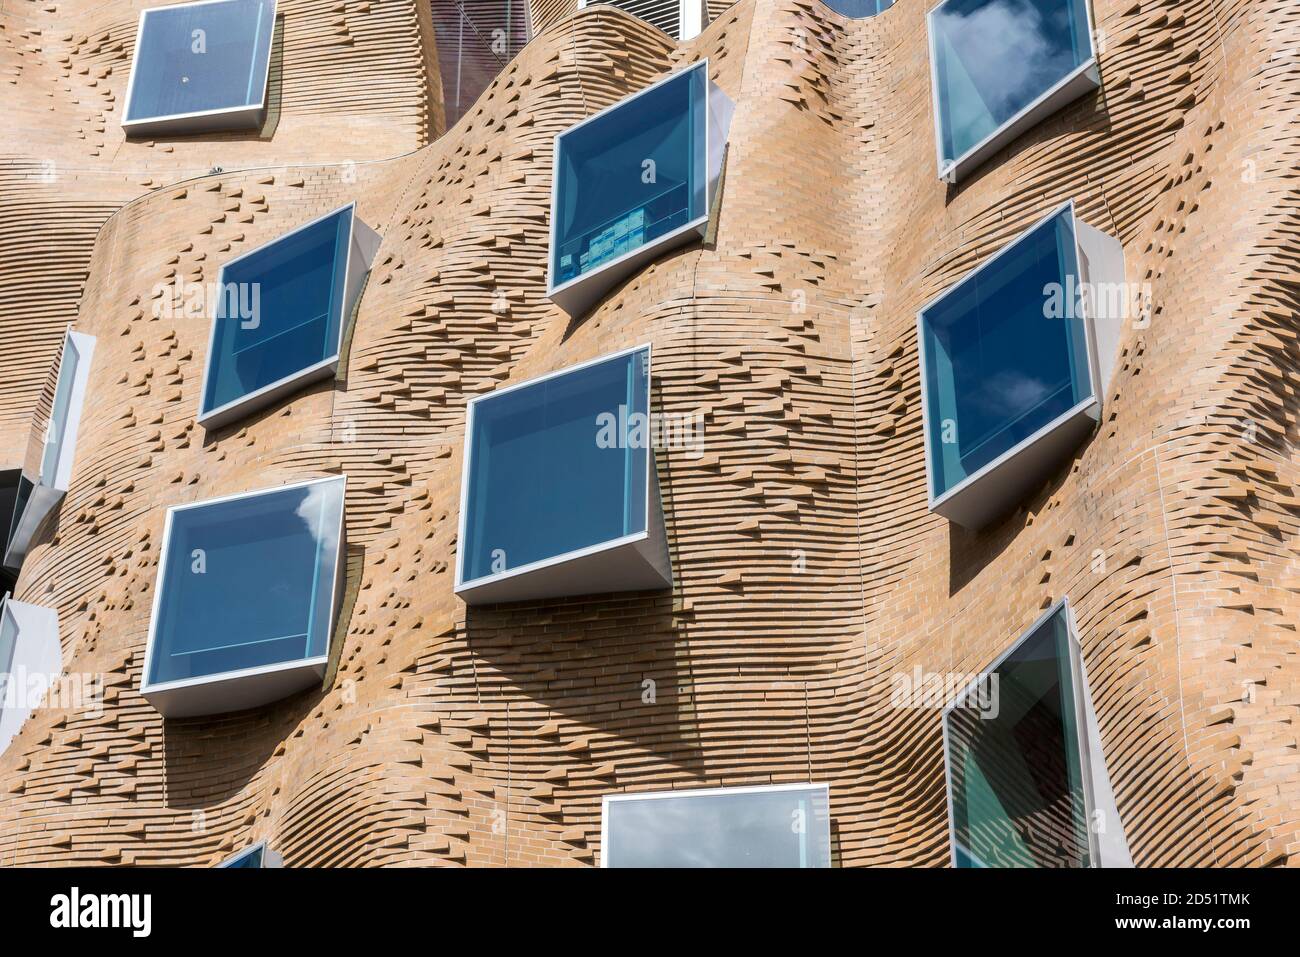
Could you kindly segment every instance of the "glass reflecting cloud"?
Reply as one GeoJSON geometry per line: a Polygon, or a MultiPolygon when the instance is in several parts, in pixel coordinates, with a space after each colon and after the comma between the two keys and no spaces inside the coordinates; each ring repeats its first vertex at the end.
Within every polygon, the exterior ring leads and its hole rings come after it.
{"type": "Polygon", "coordinates": [[[472,403],[461,581],[466,582],[517,569],[646,531],[649,458],[649,349],[641,348],[477,399],[472,403]]]}
{"type": "Polygon", "coordinates": [[[947,0],[930,13],[930,27],[941,152],[945,164],[959,159],[1093,58],[1086,0],[947,0]]]}
{"type": "Polygon", "coordinates": [[[263,103],[275,16],[275,0],[213,0],[205,2],[155,8],[144,12],[133,62],[125,123],[256,106],[263,103]]]}
{"type": "Polygon", "coordinates": [[[551,282],[552,289],[627,255],[653,241],[707,217],[708,162],[706,136],[708,80],[706,63],[702,62],[659,83],[561,134],[557,139],[551,282]]]}
{"type": "Polygon", "coordinates": [[[200,418],[338,357],[340,347],[349,246],[353,221],[353,207],[345,207],[226,264],[222,269],[200,418]]]}
{"type": "Polygon", "coordinates": [[[612,796],[606,800],[602,860],[605,867],[702,868],[806,868],[830,866],[829,815],[826,786],[811,785],[787,788],[717,789],[672,794],[612,796]]]}
{"type": "Polygon", "coordinates": [[[955,860],[958,867],[1088,867],[1091,859],[1081,748],[1081,709],[1075,686],[1066,613],[1064,607],[1045,621],[992,671],[997,683],[989,685],[998,707],[985,713],[970,707],[955,707],[944,714],[955,860]]]}
{"type": "Polygon", "coordinates": [[[345,479],[337,478],[177,508],[169,513],[167,538],[157,586],[159,592],[152,628],[146,683],[152,684],[210,677],[234,671],[292,663],[324,656],[328,651],[342,520],[345,479]]]}
{"type": "Polygon", "coordinates": [[[1085,325],[1082,317],[1048,318],[1048,291],[1054,283],[1065,289],[1077,289],[1080,278],[1072,207],[1066,207],[1024,235],[925,309],[920,316],[932,493],[936,499],[1093,396],[1085,325]]]}

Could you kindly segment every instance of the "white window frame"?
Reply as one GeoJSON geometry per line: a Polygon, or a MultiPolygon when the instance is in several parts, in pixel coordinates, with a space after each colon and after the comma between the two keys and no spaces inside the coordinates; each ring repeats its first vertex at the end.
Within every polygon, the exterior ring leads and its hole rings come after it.
{"type": "Polygon", "coordinates": [[[167,510],[152,603],[140,692],[165,717],[185,717],[224,713],[268,704],[308,687],[323,678],[331,653],[346,573],[346,501],[347,475],[319,478],[171,506],[167,510]],[[151,682],[150,676],[158,646],[158,616],[165,588],[174,517],[177,513],[331,482],[341,482],[337,551],[325,648],[322,654],[308,658],[162,682],[151,682]],[[232,690],[240,683],[248,684],[250,689],[243,695],[233,695],[232,690]],[[250,683],[246,679],[259,679],[264,681],[250,683]]]}
{"type": "Polygon", "coordinates": [[[809,783],[667,790],[648,792],[628,792],[602,795],[602,803],[599,865],[602,869],[608,867],[610,842],[609,809],[612,803],[641,802],[662,799],[725,797],[756,793],[773,793],[791,791],[822,793],[827,811],[826,826],[826,837],[828,857],[833,857],[830,826],[831,822],[829,784],[820,782],[809,783]]]}
{"type": "MultiPolygon", "coordinates": [[[[652,504],[658,504],[658,486],[653,443],[647,448],[644,504],[645,528],[641,531],[468,581],[464,580],[464,564],[467,556],[466,539],[468,516],[467,508],[471,477],[475,411],[478,404],[595,366],[644,351],[646,355],[646,378],[651,381],[653,352],[651,343],[647,342],[562,368],[471,398],[467,404],[466,430],[462,445],[462,463],[460,509],[454,591],[470,604],[513,599],[488,597],[494,594],[510,594],[510,589],[501,586],[584,558],[630,547],[653,545],[657,527],[662,527],[662,509],[652,510],[652,504]]],[[[653,396],[647,387],[647,416],[653,412],[653,396]]],[[[555,592],[547,597],[562,597],[573,592],[555,592]]],[[[672,587],[672,575],[670,567],[665,587],[672,587]]]]}
{"type": "Polygon", "coordinates": [[[347,210],[351,210],[350,229],[344,266],[343,294],[338,332],[332,355],[206,412],[203,407],[216,354],[218,322],[239,319],[212,317],[198,404],[197,420],[207,431],[217,429],[264,408],[312,383],[336,375],[349,320],[382,237],[358,218],[355,202],[351,202],[314,218],[224,263],[218,277],[219,287],[224,291],[226,270],[244,260],[254,257],[308,229],[347,210]]]}
{"type": "Polygon", "coordinates": [[[47,677],[46,695],[49,683],[56,681],[62,673],[62,651],[59,635],[59,621],[57,611],[43,606],[17,601],[7,594],[0,601],[0,628],[6,619],[12,623],[15,637],[12,658],[8,661],[0,661],[0,670],[4,675],[0,683],[0,753],[4,752],[33,712],[35,703],[25,697],[33,690],[30,686],[22,692],[24,698],[10,705],[11,697],[19,692],[10,690],[14,683],[14,669],[20,669],[20,675],[38,674],[47,677]]]}
{"type": "Polygon", "coordinates": [[[615,285],[642,265],[647,264],[664,252],[690,241],[692,236],[704,237],[710,219],[734,107],[732,101],[709,77],[709,60],[706,56],[671,73],[554,135],[552,173],[549,207],[549,239],[547,251],[547,296],[571,316],[578,316],[599,300],[615,285]],[[705,208],[703,214],[663,235],[556,286],[554,282],[558,191],[560,176],[561,140],[576,131],[618,110],[637,99],[693,70],[703,70],[706,85],[705,108],[705,167],[706,179],[705,208]]]}
{"type": "MultiPolygon", "coordinates": [[[[1133,867],[1121,818],[1119,814],[1111,785],[1090,688],[1075,615],[1067,597],[1062,597],[1043,613],[1002,652],[951,702],[944,707],[941,718],[950,858],[953,867],[957,866],[957,842],[953,804],[952,758],[947,716],[963,701],[977,700],[980,687],[1007,659],[1053,617],[1063,611],[1065,616],[1077,729],[1080,735],[1079,749],[1091,867],[1133,867]],[[1092,829],[1094,815],[1099,809],[1105,822],[1114,822],[1115,826],[1099,837],[1092,829]]],[[[979,860],[969,849],[962,847],[970,858],[979,860]]]]}
{"type": "Polygon", "coordinates": [[[177,3],[148,8],[141,11],[132,55],[131,72],[122,117],[121,125],[127,137],[161,134],[180,134],[248,129],[255,129],[261,125],[265,118],[278,12],[278,0],[266,0],[271,6],[270,20],[271,26],[266,71],[262,81],[260,98],[255,104],[127,120],[134,95],[137,74],[135,60],[140,53],[147,15],[152,13],[180,8],[231,2],[231,0],[192,0],[192,2],[177,3]],[[229,123],[219,122],[223,118],[229,118],[229,123]]]}
{"type": "Polygon", "coordinates": [[[934,306],[955,295],[1001,259],[1012,252],[1036,230],[1069,209],[1078,270],[1077,282],[1109,282],[1118,273],[1118,281],[1124,281],[1123,252],[1119,242],[1080,220],[1072,198],[1018,234],[977,267],[930,300],[917,312],[916,321],[928,503],[929,509],[975,531],[999,515],[1018,498],[1022,475],[1017,459],[1027,474],[1050,473],[1059,463],[1059,449],[1044,440],[1061,432],[1061,444],[1074,449],[1101,419],[1103,393],[1113,372],[1113,352],[1119,337],[1119,318],[1104,310],[1094,297],[1084,303],[1084,315],[1059,321],[1083,323],[1087,356],[1088,396],[941,494],[937,494],[939,478],[934,465],[927,377],[928,364],[924,317],[934,306]],[[982,484],[986,487],[978,505],[968,505],[971,490],[982,484]],[[1043,462],[1028,463],[1030,449],[1040,449],[1043,462]],[[990,488],[1004,484],[1013,490],[1006,494],[990,488]],[[1102,356],[1099,340],[1104,343],[1108,355],[1102,356]]]}
{"type": "MultiPolygon", "coordinates": [[[[15,511],[10,528],[5,529],[3,565],[16,569],[20,567],[36,533],[49,515],[58,508],[69,489],[75,460],[76,448],[96,341],[96,337],[73,331],[70,324],[66,329],[51,401],[50,417],[40,444],[40,453],[36,460],[36,478],[29,478],[25,468],[19,480],[19,491],[23,480],[30,482],[32,488],[21,512],[15,511]],[[67,414],[54,463],[53,474],[47,475],[44,462],[59,390],[70,351],[77,356],[77,368],[68,393],[67,414]]],[[[33,460],[29,450],[27,461],[33,460]]]]}
{"type": "Polygon", "coordinates": [[[933,25],[934,15],[950,1],[942,0],[926,14],[932,98],[932,109],[937,165],[941,181],[955,184],[985,163],[990,157],[1031,128],[1101,85],[1091,0],[1080,0],[1085,7],[1090,55],[1085,61],[957,158],[948,162],[943,155],[943,135],[941,119],[935,31],[933,25]]]}

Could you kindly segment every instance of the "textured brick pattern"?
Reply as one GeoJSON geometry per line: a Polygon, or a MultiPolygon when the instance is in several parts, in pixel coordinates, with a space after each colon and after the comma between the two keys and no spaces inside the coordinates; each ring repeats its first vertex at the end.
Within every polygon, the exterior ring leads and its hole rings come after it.
{"type": "MultiPolygon", "coordinates": [[[[56,533],[32,548],[17,597],[58,608],[67,667],[109,677],[104,716],[41,709],[0,759],[0,863],[214,863],[251,840],[268,839],[290,865],[593,864],[599,849],[600,795],[614,790],[829,781],[836,862],[848,865],[945,865],[948,846],[938,711],[890,707],[891,677],[904,672],[977,672],[1062,594],[1075,605],[1111,776],[1135,861],[1142,865],[1291,863],[1298,849],[1300,664],[1295,653],[1300,561],[1296,394],[1300,127],[1300,16],[1288,0],[1096,0],[1104,89],[1032,130],[956,189],[936,179],[923,3],[905,0],[873,20],[847,21],[813,0],[742,0],[682,47],[618,10],[537,3],[538,34],[448,134],[411,153],[430,130],[417,66],[430,56],[411,9],[377,2],[321,16],[320,32],[386,27],[409,39],[409,76],[365,60],[335,94],[313,93],[303,131],[352,124],[352,135],[287,138],[288,113],[270,143],[245,143],[224,174],[182,178],[158,146],[132,146],[141,178],[89,177],[76,235],[41,234],[63,266],[48,278],[12,273],[16,294],[42,303],[27,332],[6,313],[0,334],[35,339],[58,319],[99,337],[75,473],[56,533]],[[1126,329],[1100,429],[1020,511],[975,536],[927,512],[915,335],[915,309],[1070,196],[1086,219],[1123,239],[1130,281],[1152,284],[1152,322],[1126,329]],[[677,590],[467,610],[452,593],[465,401],[490,389],[640,342],[654,343],[654,403],[664,411],[707,413],[703,456],[672,449],[658,458],[677,590]],[[164,723],[137,694],[165,506],[340,471],[349,474],[348,541],[365,547],[364,572],[333,685],[251,713],[164,723]],[[553,134],[700,55],[737,105],[716,240],[669,254],[618,288],[588,316],[572,321],[543,297],[553,134]],[[345,375],[210,436],[194,424],[208,325],[153,317],[158,283],[213,281],[223,260],[350,199],[385,238],[360,307],[345,375]],[[375,161],[345,164],[349,148],[375,161]]],[[[71,62],[126,64],[108,48],[132,15],[122,6],[106,38],[35,46],[35,8],[3,19],[3,56],[34,143],[72,144],[83,104],[49,110],[37,71],[63,77],[59,95],[108,99],[71,62]]],[[[29,414],[49,376],[36,354],[0,375],[28,392],[2,408],[29,414]]],[[[35,192],[3,220],[37,235],[35,192]]],[[[63,210],[78,196],[67,189],[44,201],[63,210]]],[[[70,12],[39,13],[48,33],[70,12]]]]}

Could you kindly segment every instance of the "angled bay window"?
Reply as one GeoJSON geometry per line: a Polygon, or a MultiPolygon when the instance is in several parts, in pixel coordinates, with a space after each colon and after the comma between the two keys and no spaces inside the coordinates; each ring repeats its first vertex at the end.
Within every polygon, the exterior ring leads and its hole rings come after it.
{"type": "Polygon", "coordinates": [[[0,752],[4,751],[14,736],[44,698],[48,689],[61,673],[62,661],[57,613],[53,609],[14,600],[6,595],[0,605],[0,701],[4,705],[0,717],[0,752]]]}
{"type": "Polygon", "coordinates": [[[354,204],[349,204],[224,264],[221,269],[199,411],[199,423],[212,430],[270,404],[309,383],[333,376],[337,371],[344,330],[381,238],[355,216],[354,204]]]}
{"type": "Polygon", "coordinates": [[[650,349],[645,345],[475,398],[469,403],[464,462],[456,592],[469,604],[671,587],[672,582],[650,436],[650,349]]]}
{"type": "Polygon", "coordinates": [[[128,136],[178,134],[258,128],[263,122],[276,9],[275,0],[204,0],[143,10],[140,17],[122,125],[128,136]]]}
{"type": "Polygon", "coordinates": [[[824,783],[605,795],[602,805],[601,867],[634,868],[827,868],[831,866],[829,788],[824,783]]]}
{"type": "Polygon", "coordinates": [[[170,508],[167,513],[141,692],[165,717],[180,717],[233,711],[259,706],[320,682],[327,664],[330,638],[342,591],[344,534],[343,509],[346,478],[324,479],[170,508]]]}
{"type": "Polygon", "coordinates": [[[262,841],[245,848],[216,866],[221,869],[250,869],[273,868],[281,867],[282,861],[281,856],[268,848],[266,842],[262,841]]]}
{"type": "Polygon", "coordinates": [[[706,59],[659,81],[559,134],[555,141],[548,296],[570,315],[580,315],[623,279],[665,251],[705,235],[733,107],[726,95],[709,80],[706,59]]]}
{"type": "Polygon", "coordinates": [[[4,554],[4,566],[15,569],[19,568],[39,529],[60,504],[68,489],[73,467],[77,438],[96,338],[69,330],[64,337],[52,401],[47,414],[42,410],[35,418],[18,487],[4,554]]]}
{"type": "Polygon", "coordinates": [[[1093,44],[1088,0],[946,0],[931,10],[928,18],[933,94],[940,177],[954,183],[1032,126],[1100,85],[1093,44]]]}
{"type": "Polygon", "coordinates": [[[1047,217],[925,307],[918,316],[930,508],[959,524],[976,530],[1006,512],[1057,469],[1063,459],[1089,434],[1100,416],[1101,397],[1112,368],[1122,311],[1127,308],[1122,250],[1118,242],[1077,219],[1072,201],[1047,217]]]}
{"type": "Polygon", "coordinates": [[[1064,599],[1048,611],[944,711],[943,726],[952,860],[956,867],[1127,867],[1132,865],[1101,749],[1100,734],[1070,608],[1064,599]]]}
{"type": "Polygon", "coordinates": [[[601,2],[617,7],[636,17],[649,23],[674,39],[680,41],[692,39],[702,31],[707,22],[707,12],[705,0],[578,0],[578,9],[583,9],[601,2]]]}

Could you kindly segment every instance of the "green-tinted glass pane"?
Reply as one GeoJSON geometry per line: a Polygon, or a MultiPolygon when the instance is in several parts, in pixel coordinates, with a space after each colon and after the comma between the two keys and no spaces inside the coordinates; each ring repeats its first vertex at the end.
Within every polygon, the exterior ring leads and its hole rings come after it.
{"type": "Polygon", "coordinates": [[[993,671],[989,688],[997,707],[957,706],[945,714],[954,836],[958,867],[1086,867],[1091,863],[1077,705],[1064,609],[1046,621],[993,671]]]}

